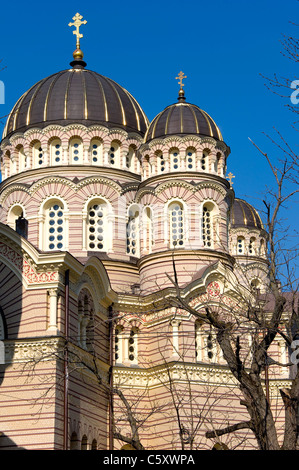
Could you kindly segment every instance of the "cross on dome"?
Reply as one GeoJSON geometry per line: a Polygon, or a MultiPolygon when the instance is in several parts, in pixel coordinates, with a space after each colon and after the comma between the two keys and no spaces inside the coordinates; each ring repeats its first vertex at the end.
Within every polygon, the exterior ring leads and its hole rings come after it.
{"type": "Polygon", "coordinates": [[[176,78],[178,80],[179,80],[178,82],[180,86],[179,94],[178,99],[180,101],[184,101],[185,99],[183,87],[184,87],[183,80],[184,79],[188,77],[186,76],[181,70],[176,78]]]}
{"type": "Polygon", "coordinates": [[[73,54],[74,59],[77,60],[77,59],[82,60],[83,58],[83,53],[80,48],[80,40],[83,36],[83,35],[80,31],[80,26],[84,24],[88,24],[86,20],[81,21],[84,17],[78,13],[76,13],[76,15],[72,18],[74,21],[73,23],[71,22],[67,25],[71,27],[73,26],[77,29],[73,30],[73,33],[76,37],[76,49],[73,54]]]}

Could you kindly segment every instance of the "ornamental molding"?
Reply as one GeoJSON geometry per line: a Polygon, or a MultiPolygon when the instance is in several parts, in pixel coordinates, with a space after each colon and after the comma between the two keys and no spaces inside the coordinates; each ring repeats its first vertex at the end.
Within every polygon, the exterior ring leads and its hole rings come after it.
{"type": "MultiPolygon", "coordinates": [[[[60,357],[63,361],[65,349],[65,340],[61,337],[44,337],[31,340],[4,340],[5,346],[5,364],[18,363],[26,363],[28,372],[32,363],[32,371],[37,362],[46,362],[57,361],[60,357]]],[[[110,366],[100,359],[96,358],[89,352],[72,343],[68,343],[69,360],[69,364],[76,363],[76,371],[88,373],[89,370],[94,370],[104,378],[107,379],[107,373],[110,366]]],[[[96,379],[96,374],[92,374],[96,379]]]]}
{"type": "Polygon", "coordinates": [[[13,184],[6,188],[1,195],[0,200],[1,205],[12,192],[21,191],[26,192],[30,197],[35,193],[41,188],[49,184],[55,184],[59,183],[69,187],[76,192],[80,190],[84,187],[90,184],[103,184],[111,187],[120,195],[122,191],[122,187],[117,183],[107,178],[99,177],[89,177],[78,183],[76,183],[64,177],[55,176],[57,177],[47,177],[40,180],[32,184],[33,185],[29,188],[26,186],[19,183],[13,184]]]}
{"type": "MultiPolygon", "coordinates": [[[[11,185],[6,188],[1,195],[0,200],[0,206],[11,193],[20,191],[25,193],[31,196],[31,193],[30,188],[27,187],[27,186],[17,183],[12,185],[11,185]]],[[[15,202],[12,203],[15,204],[15,202]]]]}
{"type": "Polygon", "coordinates": [[[57,270],[54,270],[52,265],[52,270],[49,270],[49,266],[44,265],[39,272],[31,258],[24,251],[22,254],[3,242],[0,242],[0,256],[2,256],[6,262],[9,261],[14,267],[22,276],[26,281],[28,286],[48,284],[53,282],[57,283],[59,280],[59,274],[57,270]]]}
{"type": "Polygon", "coordinates": [[[102,177],[89,177],[79,182],[75,185],[75,190],[77,191],[86,186],[89,184],[94,184],[92,183],[99,184],[104,184],[109,186],[116,190],[119,194],[122,192],[122,187],[116,182],[110,179],[102,177]]]}
{"type": "MultiPolygon", "coordinates": [[[[169,384],[169,382],[176,382],[213,387],[229,387],[238,388],[239,385],[237,380],[226,365],[215,364],[189,363],[181,364],[178,362],[174,363],[170,363],[160,366],[145,368],[134,368],[116,365],[113,370],[114,385],[124,389],[132,388],[149,389],[169,384]]],[[[289,388],[292,381],[287,379],[278,381],[274,379],[269,379],[269,385],[272,396],[280,396],[279,389],[284,388],[289,388]]]]}
{"type": "Polygon", "coordinates": [[[198,190],[207,189],[212,189],[218,192],[225,198],[227,194],[227,190],[221,186],[221,185],[216,182],[214,182],[204,181],[199,183],[194,187],[193,188],[193,192],[197,192],[198,190]]]}
{"type": "Polygon", "coordinates": [[[173,382],[188,383],[198,385],[209,386],[226,387],[230,386],[234,387],[238,386],[238,382],[226,366],[214,364],[210,365],[209,364],[189,363],[182,364],[178,363],[171,363],[160,366],[145,368],[134,368],[115,366],[113,370],[114,385],[119,386],[124,389],[133,387],[136,388],[146,389],[156,388],[173,382]]]}
{"type": "Polygon", "coordinates": [[[26,340],[22,341],[8,340],[4,340],[5,346],[5,364],[18,363],[22,363],[26,362],[28,365],[28,369],[30,366],[30,362],[32,362],[32,367],[34,367],[35,363],[40,360],[47,361],[51,361],[56,359],[56,354],[60,347],[63,347],[64,343],[61,338],[42,338],[38,340],[26,340]]]}
{"type": "Polygon", "coordinates": [[[171,187],[177,186],[182,187],[186,189],[188,189],[192,192],[194,192],[194,187],[192,184],[182,180],[172,180],[162,183],[156,187],[155,192],[156,195],[158,195],[165,190],[171,187]]]}
{"type": "Polygon", "coordinates": [[[242,266],[243,271],[258,270],[263,271],[268,277],[269,273],[268,264],[268,261],[265,259],[258,262],[258,261],[248,264],[242,266]]]}

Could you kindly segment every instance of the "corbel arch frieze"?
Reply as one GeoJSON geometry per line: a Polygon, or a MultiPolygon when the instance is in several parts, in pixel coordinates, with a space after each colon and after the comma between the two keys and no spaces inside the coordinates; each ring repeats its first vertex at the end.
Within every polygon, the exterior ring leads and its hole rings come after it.
{"type": "Polygon", "coordinates": [[[166,190],[173,187],[178,187],[183,188],[190,191],[192,194],[194,191],[194,186],[191,184],[185,181],[171,180],[166,181],[168,182],[164,182],[159,185],[155,188],[155,194],[158,195],[159,195],[166,190]]]}
{"type": "Polygon", "coordinates": [[[227,194],[227,190],[221,185],[215,181],[216,182],[203,181],[193,186],[193,192],[197,192],[198,191],[207,189],[209,190],[211,189],[219,194],[220,194],[223,199],[226,198],[227,194]]]}
{"type": "Polygon", "coordinates": [[[155,188],[146,187],[137,191],[136,195],[135,196],[136,203],[140,203],[141,199],[144,197],[150,197],[150,199],[153,199],[156,195],[156,193],[155,188]]]}
{"type": "MultiPolygon", "coordinates": [[[[30,198],[31,194],[30,190],[27,186],[20,184],[15,184],[11,186],[8,186],[2,193],[0,197],[0,205],[2,205],[3,206],[5,202],[10,195],[14,193],[24,193],[24,197],[29,196],[30,198]]],[[[18,194],[18,199],[20,199],[20,197],[18,194]]]]}

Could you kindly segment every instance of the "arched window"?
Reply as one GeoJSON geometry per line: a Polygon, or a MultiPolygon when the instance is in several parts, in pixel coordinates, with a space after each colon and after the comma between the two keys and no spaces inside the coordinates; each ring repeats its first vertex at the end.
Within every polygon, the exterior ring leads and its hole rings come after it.
{"type": "Polygon", "coordinates": [[[134,147],[130,146],[129,149],[129,150],[126,156],[126,166],[129,170],[134,171],[136,171],[135,164],[136,155],[136,151],[134,147]]]}
{"type": "Polygon", "coordinates": [[[119,145],[117,142],[113,141],[111,144],[111,146],[108,153],[108,162],[111,166],[115,167],[119,167],[120,146],[119,145]]]}
{"type": "Polygon", "coordinates": [[[83,144],[81,139],[77,138],[73,138],[70,142],[70,162],[74,164],[79,164],[83,162],[83,144]]]}
{"type": "Polygon", "coordinates": [[[88,250],[104,251],[108,248],[106,246],[107,242],[107,237],[104,236],[107,228],[107,204],[103,201],[99,200],[91,203],[88,208],[87,226],[88,250]]]}
{"type": "Polygon", "coordinates": [[[88,291],[85,288],[81,293],[78,302],[78,344],[84,349],[91,351],[94,345],[94,306],[93,301],[88,291]]]}
{"type": "Polygon", "coordinates": [[[79,450],[80,448],[80,443],[78,439],[77,435],[74,431],[71,435],[70,442],[70,450],[79,450]]]}
{"type": "Polygon", "coordinates": [[[131,328],[128,340],[128,358],[131,364],[137,364],[138,360],[138,329],[134,327],[132,328],[131,328]]]}
{"type": "Polygon", "coordinates": [[[194,169],[195,167],[195,153],[192,149],[188,149],[187,151],[186,158],[186,170],[189,171],[194,169]]]}
{"type": "Polygon", "coordinates": [[[64,250],[65,248],[66,236],[64,210],[64,204],[59,200],[50,200],[45,204],[44,209],[44,215],[45,219],[43,239],[43,250],[64,250]]]}
{"type": "Polygon", "coordinates": [[[86,435],[83,435],[81,442],[81,450],[88,450],[88,440],[86,435]]]}
{"type": "Polygon", "coordinates": [[[202,152],[201,165],[201,170],[204,171],[208,171],[209,167],[208,157],[210,152],[208,151],[210,150],[205,150],[202,152]]]}
{"type": "Polygon", "coordinates": [[[251,237],[249,241],[249,243],[248,250],[250,255],[254,255],[256,252],[256,239],[255,237],[251,237]]]}
{"type": "Polygon", "coordinates": [[[196,361],[200,361],[199,362],[203,360],[202,347],[202,324],[198,321],[196,321],[195,324],[195,353],[196,361]]]}
{"type": "Polygon", "coordinates": [[[237,254],[244,254],[245,250],[245,240],[243,236],[238,236],[237,241],[237,254]]]}
{"type": "Polygon", "coordinates": [[[169,218],[169,230],[170,238],[169,236],[170,246],[175,247],[182,247],[184,244],[184,211],[182,203],[178,202],[173,202],[168,206],[169,218]]]}
{"type": "Polygon", "coordinates": [[[176,149],[172,151],[170,155],[171,166],[171,170],[174,171],[179,170],[180,166],[180,158],[179,151],[176,149]]]}
{"type": "Polygon", "coordinates": [[[128,217],[126,229],[127,249],[127,253],[133,256],[139,256],[140,236],[140,211],[138,206],[134,205],[129,208],[128,217]]]}
{"type": "Polygon", "coordinates": [[[12,206],[9,211],[7,221],[8,225],[15,230],[16,230],[16,222],[18,218],[24,216],[24,209],[21,205],[17,204],[16,204],[12,206]]]}
{"type": "Polygon", "coordinates": [[[256,278],[251,281],[251,285],[252,289],[255,293],[260,293],[261,288],[261,284],[260,280],[256,278]]]}
{"type": "Polygon", "coordinates": [[[33,146],[32,151],[34,166],[37,167],[41,166],[45,163],[44,160],[44,155],[42,147],[40,142],[36,142],[33,146]]]}
{"type": "Polygon", "coordinates": [[[265,256],[266,254],[266,247],[265,240],[262,238],[260,241],[260,254],[261,256],[265,256]]]}
{"type": "Polygon", "coordinates": [[[216,362],[217,358],[217,346],[215,333],[213,331],[211,327],[210,330],[211,331],[207,331],[204,336],[204,353],[205,359],[209,361],[216,362]]]}
{"type": "Polygon", "coordinates": [[[115,338],[114,336],[115,344],[115,362],[118,363],[122,363],[123,361],[123,337],[122,332],[123,334],[123,329],[119,324],[115,329],[115,338]]]}
{"type": "Polygon", "coordinates": [[[143,215],[143,237],[144,249],[147,253],[151,253],[153,244],[154,244],[153,223],[153,216],[152,209],[148,206],[144,208],[143,215]]]}
{"type": "Polygon", "coordinates": [[[92,138],[90,151],[91,155],[91,163],[94,165],[102,165],[102,142],[98,139],[93,139],[92,138]]]}
{"type": "Polygon", "coordinates": [[[23,146],[19,146],[18,149],[18,154],[19,168],[19,172],[23,171],[29,167],[29,163],[26,154],[25,156],[25,152],[23,146]]]}
{"type": "Polygon", "coordinates": [[[97,450],[97,441],[98,440],[94,439],[93,438],[91,446],[91,450],[97,450]]]}
{"type": "Polygon", "coordinates": [[[157,161],[158,169],[159,173],[163,173],[165,170],[165,161],[164,157],[162,153],[158,153],[157,157],[157,161]]]}
{"type": "Polygon", "coordinates": [[[218,174],[220,170],[220,168],[221,154],[219,153],[217,153],[215,161],[215,165],[214,163],[215,167],[214,168],[216,173],[218,174]]]}
{"type": "Polygon", "coordinates": [[[208,248],[212,248],[213,246],[213,240],[214,236],[213,231],[213,213],[214,207],[212,203],[205,203],[203,207],[202,214],[202,235],[203,245],[208,248]]]}
{"type": "Polygon", "coordinates": [[[60,139],[56,138],[57,139],[52,140],[50,144],[50,159],[51,165],[58,165],[62,163],[62,152],[61,143],[60,139]]]}

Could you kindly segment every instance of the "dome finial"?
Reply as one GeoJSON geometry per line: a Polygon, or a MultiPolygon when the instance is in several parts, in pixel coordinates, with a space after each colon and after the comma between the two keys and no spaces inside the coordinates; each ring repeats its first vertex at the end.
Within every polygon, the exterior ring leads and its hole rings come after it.
{"type": "Polygon", "coordinates": [[[75,13],[77,14],[72,18],[74,21],[73,23],[69,22],[68,26],[75,26],[76,30],[73,30],[73,33],[76,37],[76,49],[73,53],[74,61],[72,61],[70,65],[71,65],[75,68],[83,68],[87,65],[86,64],[83,60],[83,53],[81,49],[80,48],[80,38],[84,37],[83,36],[79,31],[80,26],[83,24],[87,24],[86,20],[81,21],[83,17],[79,13],[75,13]]]}
{"type": "Polygon", "coordinates": [[[185,101],[186,97],[185,99],[184,89],[183,91],[184,84],[182,83],[183,79],[187,78],[187,77],[181,70],[176,78],[178,80],[179,80],[180,89],[179,92],[178,100],[182,102],[183,101],[185,101]]]}

